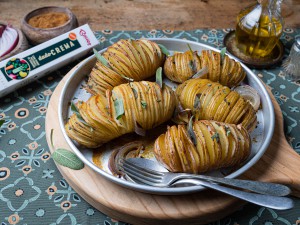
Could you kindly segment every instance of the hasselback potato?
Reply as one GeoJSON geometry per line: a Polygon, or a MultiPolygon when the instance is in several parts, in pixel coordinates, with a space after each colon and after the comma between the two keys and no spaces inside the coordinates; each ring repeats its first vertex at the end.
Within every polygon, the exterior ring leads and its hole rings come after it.
{"type": "Polygon", "coordinates": [[[159,125],[171,118],[176,105],[176,97],[174,92],[169,88],[164,85],[162,89],[157,83],[153,82],[142,81],[140,82],[132,82],[114,87],[113,90],[107,90],[105,95],[99,95],[93,96],[86,102],[78,102],[75,112],[66,123],[65,128],[69,137],[85,147],[94,148],[124,134],[136,131],[137,128],[147,130],[159,125]]]}
{"type": "Polygon", "coordinates": [[[207,68],[207,73],[201,78],[206,78],[212,81],[221,83],[223,85],[230,87],[236,86],[245,78],[246,74],[242,67],[240,63],[230,58],[226,55],[222,57],[220,53],[212,50],[203,50],[200,55],[195,51],[190,50],[183,53],[176,53],[172,56],[167,57],[166,61],[164,65],[164,72],[167,77],[171,80],[177,82],[182,83],[190,78],[199,71],[205,67],[207,68]]]}
{"type": "Polygon", "coordinates": [[[177,87],[176,91],[179,101],[181,105],[184,109],[191,109],[197,121],[199,119],[212,120],[233,124],[242,124],[248,131],[252,131],[255,128],[257,121],[256,113],[251,104],[236,92],[231,90],[227,87],[215,82],[205,79],[197,78],[199,79],[192,79],[188,80],[181,84],[177,87]]]}
{"type": "Polygon", "coordinates": [[[237,166],[247,159],[250,153],[251,143],[249,135],[245,128],[231,124],[206,120],[200,120],[193,123],[188,129],[185,125],[181,125],[169,127],[166,133],[159,136],[156,140],[154,146],[155,157],[159,161],[170,171],[175,172],[200,173],[225,167],[237,166]]]}
{"type": "Polygon", "coordinates": [[[89,76],[86,88],[93,95],[104,93],[108,89],[112,89],[116,86],[128,82],[124,77],[137,81],[141,81],[154,75],[157,69],[162,66],[165,60],[165,56],[158,45],[154,42],[145,39],[135,40],[128,39],[130,40],[121,40],[108,47],[106,51],[102,55],[107,63],[103,63],[98,59],[89,76]]]}

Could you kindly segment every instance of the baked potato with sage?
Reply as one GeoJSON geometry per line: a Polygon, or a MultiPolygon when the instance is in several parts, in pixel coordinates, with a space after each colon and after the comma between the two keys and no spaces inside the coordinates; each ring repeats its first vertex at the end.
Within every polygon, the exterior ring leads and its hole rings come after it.
{"type": "Polygon", "coordinates": [[[235,91],[233,91],[229,88],[220,84],[220,83],[209,81],[211,80],[198,78],[188,80],[178,86],[176,90],[176,94],[183,109],[190,109],[197,120],[201,119],[208,120],[213,120],[221,122],[232,124],[240,124],[244,127],[249,131],[251,131],[255,128],[257,121],[256,112],[248,100],[247,100],[235,91]]]}
{"type": "Polygon", "coordinates": [[[206,78],[214,82],[218,82],[223,85],[230,87],[236,86],[245,78],[246,74],[242,67],[240,63],[230,58],[226,55],[222,55],[218,52],[211,50],[202,50],[199,56],[197,51],[189,50],[183,53],[175,53],[174,55],[167,57],[164,66],[164,74],[171,80],[180,83],[182,83],[191,78],[198,73],[201,78],[206,78]]]}
{"type": "Polygon", "coordinates": [[[69,137],[77,142],[81,145],[90,148],[95,148],[107,142],[124,134],[136,131],[138,133],[155,127],[163,123],[171,118],[176,105],[176,98],[175,94],[171,89],[164,85],[162,89],[156,82],[140,81],[142,82],[132,82],[120,85],[115,87],[111,90],[107,90],[105,95],[94,95],[85,102],[79,102],[70,106],[74,113],[67,122],[65,126],[66,131],[69,137]]]}
{"type": "Polygon", "coordinates": [[[225,123],[207,120],[199,120],[188,126],[184,125],[172,126],[168,128],[167,132],[159,136],[156,140],[154,146],[154,151],[156,159],[162,163],[168,170],[172,172],[203,173],[208,171],[226,167],[237,166],[239,165],[247,159],[250,153],[251,145],[251,140],[247,131],[244,127],[225,123]]]}
{"type": "Polygon", "coordinates": [[[107,49],[98,59],[90,74],[86,87],[87,91],[94,95],[105,93],[107,89],[112,89],[116,86],[129,81],[140,81],[148,78],[155,74],[156,70],[160,67],[162,67],[165,60],[165,56],[158,45],[154,42],[145,39],[135,40],[130,39],[126,40],[122,39],[107,48],[107,49]]]}

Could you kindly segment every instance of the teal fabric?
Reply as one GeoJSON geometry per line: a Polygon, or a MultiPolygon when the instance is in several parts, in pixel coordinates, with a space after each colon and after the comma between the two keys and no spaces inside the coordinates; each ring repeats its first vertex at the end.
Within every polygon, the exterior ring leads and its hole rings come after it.
{"type": "MultiPolygon", "coordinates": [[[[66,73],[79,62],[75,62],[63,68],[0,99],[0,119],[4,119],[5,123],[0,129],[0,219],[1,225],[14,224],[52,224],[69,224],[115,225],[125,224],[107,216],[98,211],[82,199],[69,185],[62,177],[50,156],[45,136],[45,116],[51,95],[57,85],[66,73]]],[[[284,117],[285,133],[288,141],[295,151],[300,154],[300,136],[299,132],[300,114],[300,83],[286,80],[282,72],[282,68],[280,66],[267,70],[253,70],[271,88],[272,92],[280,106],[284,117]]],[[[187,31],[158,30],[144,31],[115,31],[105,30],[95,32],[100,44],[100,48],[107,47],[120,39],[135,38],[169,37],[190,40],[207,44],[219,48],[223,48],[223,38],[230,29],[218,30],[198,30],[187,31]]],[[[221,225],[242,225],[246,224],[257,225],[295,225],[300,224],[300,200],[294,197],[295,209],[283,211],[274,210],[249,204],[245,205],[241,210],[221,220],[210,224],[221,225]]],[[[296,36],[300,36],[300,29],[285,29],[281,39],[285,47],[285,57],[287,56],[296,36]]]]}

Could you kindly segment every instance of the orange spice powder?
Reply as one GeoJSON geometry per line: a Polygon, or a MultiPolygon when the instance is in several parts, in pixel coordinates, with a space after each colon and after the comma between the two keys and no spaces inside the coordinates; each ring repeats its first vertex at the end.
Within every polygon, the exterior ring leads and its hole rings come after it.
{"type": "Polygon", "coordinates": [[[69,19],[68,15],[64,13],[56,12],[52,12],[50,13],[46,13],[38,15],[35,16],[29,19],[28,24],[32,26],[32,27],[41,28],[52,28],[60,26],[66,23],[69,19]]]}

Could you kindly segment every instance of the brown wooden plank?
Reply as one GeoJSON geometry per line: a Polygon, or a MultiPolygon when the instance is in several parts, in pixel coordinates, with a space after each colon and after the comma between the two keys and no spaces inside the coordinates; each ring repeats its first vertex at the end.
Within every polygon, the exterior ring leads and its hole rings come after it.
{"type": "MultiPolygon", "coordinates": [[[[80,24],[89,23],[93,30],[102,30],[106,29],[115,30],[139,30],[162,29],[188,30],[202,28],[234,28],[236,17],[241,9],[257,1],[241,0],[155,0],[82,0],[51,0],[51,4],[48,0],[0,0],[0,20],[9,22],[18,27],[22,18],[29,12],[37,8],[51,5],[68,7],[74,12],[78,19],[80,24]]],[[[295,28],[300,27],[300,0],[284,0],[283,13],[285,17],[285,27],[295,28]]]]}

